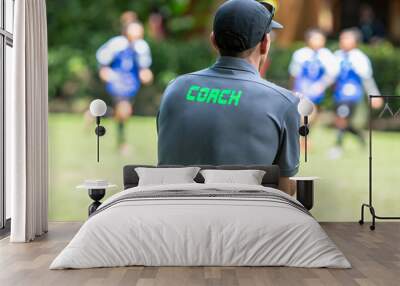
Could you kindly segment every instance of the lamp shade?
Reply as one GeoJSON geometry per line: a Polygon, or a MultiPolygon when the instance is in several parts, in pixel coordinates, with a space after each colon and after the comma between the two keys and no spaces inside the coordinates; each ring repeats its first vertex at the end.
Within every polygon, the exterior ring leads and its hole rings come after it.
{"type": "Polygon", "coordinates": [[[90,110],[91,114],[95,117],[99,117],[104,116],[107,110],[107,106],[105,102],[104,101],[99,99],[96,99],[92,101],[90,105],[90,110]]]}
{"type": "Polygon", "coordinates": [[[298,111],[300,115],[304,116],[308,116],[312,114],[314,110],[314,105],[308,98],[304,97],[302,97],[298,105],[298,111]]]}

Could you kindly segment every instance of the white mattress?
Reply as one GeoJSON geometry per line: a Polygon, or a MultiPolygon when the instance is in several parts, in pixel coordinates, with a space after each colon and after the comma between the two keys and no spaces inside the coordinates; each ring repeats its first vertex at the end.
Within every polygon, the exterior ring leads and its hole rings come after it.
{"type": "Polygon", "coordinates": [[[156,266],[276,266],[311,267],[350,268],[350,264],[313,217],[293,206],[279,201],[240,197],[189,197],[155,198],[117,201],[123,196],[128,196],[137,192],[177,190],[204,191],[211,189],[222,191],[257,190],[280,196],[292,202],[299,203],[279,190],[257,186],[222,184],[184,184],[133,188],[114,195],[104,202],[99,212],[87,220],[73,239],[51,264],[50,269],[108,267],[135,265],[156,266]]]}

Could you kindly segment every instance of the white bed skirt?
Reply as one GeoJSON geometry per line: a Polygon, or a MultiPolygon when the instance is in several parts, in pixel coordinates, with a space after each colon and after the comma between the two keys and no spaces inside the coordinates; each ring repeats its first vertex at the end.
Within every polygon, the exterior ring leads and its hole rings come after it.
{"type": "MultiPolygon", "coordinates": [[[[108,267],[135,265],[156,266],[277,266],[350,268],[350,264],[313,217],[287,204],[271,201],[253,199],[215,198],[188,198],[180,199],[173,198],[169,199],[152,199],[136,201],[123,201],[110,207],[90,218],[82,227],[70,243],[53,262],[50,269],[108,267]]],[[[178,185],[180,186],[138,187],[122,192],[107,200],[103,206],[127,193],[150,190],[200,190],[205,188],[203,184],[178,185]]],[[[283,194],[278,190],[256,186],[220,185],[206,185],[221,190],[257,189],[276,194],[283,194]]]]}

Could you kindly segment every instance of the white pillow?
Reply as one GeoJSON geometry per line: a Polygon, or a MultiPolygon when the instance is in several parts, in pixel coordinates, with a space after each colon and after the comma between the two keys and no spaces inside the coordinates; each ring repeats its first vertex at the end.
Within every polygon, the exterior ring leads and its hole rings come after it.
{"type": "Polygon", "coordinates": [[[195,183],[194,180],[200,169],[201,168],[195,167],[169,168],[152,168],[138,167],[134,169],[138,175],[139,179],[138,186],[160,185],[171,184],[176,184],[195,183]]]}
{"type": "Polygon", "coordinates": [[[262,185],[262,180],[266,172],[261,170],[215,170],[207,169],[200,172],[205,180],[205,184],[218,183],[242,184],[251,185],[262,185]]]}

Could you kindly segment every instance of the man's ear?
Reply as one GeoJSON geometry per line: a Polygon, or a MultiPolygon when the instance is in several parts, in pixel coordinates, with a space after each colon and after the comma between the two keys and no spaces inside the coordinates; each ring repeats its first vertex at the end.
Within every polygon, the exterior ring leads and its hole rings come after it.
{"type": "Polygon", "coordinates": [[[261,41],[260,50],[261,55],[264,55],[268,53],[269,51],[270,41],[270,37],[269,33],[266,33],[264,39],[261,41]]]}
{"type": "Polygon", "coordinates": [[[218,46],[217,46],[215,37],[214,32],[211,32],[210,36],[210,40],[212,44],[213,47],[217,50],[218,50],[218,46]]]}

